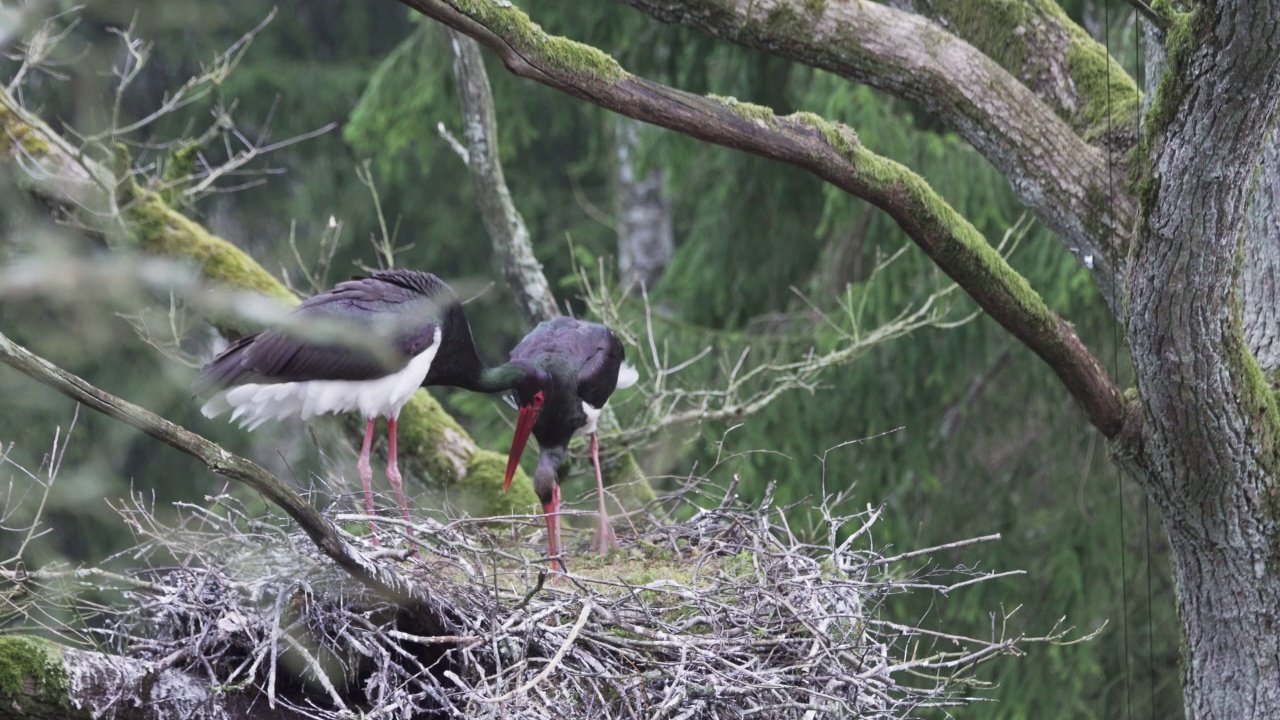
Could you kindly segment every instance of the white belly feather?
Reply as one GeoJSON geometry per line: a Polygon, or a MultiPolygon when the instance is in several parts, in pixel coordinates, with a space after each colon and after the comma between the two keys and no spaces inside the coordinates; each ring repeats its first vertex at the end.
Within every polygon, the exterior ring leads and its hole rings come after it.
{"type": "Polygon", "coordinates": [[[268,421],[296,417],[306,420],[327,413],[359,412],[365,419],[383,416],[395,418],[424,380],[441,343],[441,331],[437,328],[432,344],[423,352],[413,357],[403,370],[380,378],[360,381],[340,380],[317,380],[285,383],[240,385],[218,393],[200,409],[203,415],[212,418],[229,409],[235,409],[230,419],[251,430],[268,421]]]}
{"type": "Polygon", "coordinates": [[[593,407],[584,400],[581,405],[587,418],[585,424],[578,429],[575,434],[591,434],[596,432],[598,420],[603,408],[598,409],[593,407]]]}

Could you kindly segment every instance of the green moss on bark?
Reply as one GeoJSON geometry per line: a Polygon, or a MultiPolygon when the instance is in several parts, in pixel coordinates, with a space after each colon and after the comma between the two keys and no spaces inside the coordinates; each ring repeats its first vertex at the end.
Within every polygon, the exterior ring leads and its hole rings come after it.
{"type": "Polygon", "coordinates": [[[769,126],[775,126],[777,118],[772,108],[739,100],[733,97],[714,95],[708,95],[709,98],[719,103],[724,107],[734,113],[750,120],[757,121],[769,126]]]}
{"type": "Polygon", "coordinates": [[[1075,85],[1081,102],[1080,109],[1070,121],[1073,128],[1088,142],[1108,133],[1132,134],[1136,132],[1140,102],[1139,93],[1135,83],[1101,46],[1081,32],[1070,40],[1067,50],[1066,69],[1075,85]]]}
{"type": "Polygon", "coordinates": [[[848,159],[852,160],[860,143],[855,131],[847,126],[840,123],[831,122],[814,113],[801,111],[786,117],[791,122],[814,129],[821,133],[827,144],[848,159]]]}
{"type": "Polygon", "coordinates": [[[553,70],[612,84],[629,77],[616,60],[606,53],[591,46],[547,33],[525,13],[510,2],[500,3],[489,0],[453,0],[452,4],[461,12],[477,21],[497,34],[528,57],[541,59],[553,70]]]}
{"type": "Polygon", "coordinates": [[[21,704],[28,698],[34,698],[51,705],[68,705],[68,693],[67,678],[60,649],[55,644],[43,639],[26,636],[0,637],[0,691],[5,697],[5,705],[21,711],[21,704]]]}
{"type": "Polygon", "coordinates": [[[164,183],[164,188],[161,192],[162,199],[170,206],[176,206],[181,203],[182,198],[181,191],[184,181],[194,173],[201,145],[194,141],[185,144],[173,151],[170,155],[165,166],[163,175],[164,183]]]}
{"type": "Polygon", "coordinates": [[[419,390],[404,407],[398,423],[398,442],[402,451],[409,453],[410,461],[405,465],[408,471],[420,477],[428,477],[443,485],[456,482],[464,477],[476,447],[462,428],[426,390],[419,390]]]}
{"type": "Polygon", "coordinates": [[[1264,372],[1245,342],[1241,302],[1237,293],[1232,298],[1229,310],[1231,319],[1224,338],[1224,348],[1231,376],[1238,393],[1238,401],[1248,422],[1256,458],[1273,478],[1280,474],[1280,405],[1264,372]]]}
{"type": "Polygon", "coordinates": [[[1026,58],[1026,41],[1023,37],[1030,12],[1027,0],[967,0],[961,3],[950,0],[941,0],[932,4],[932,13],[946,20],[947,26],[1002,67],[1017,76],[1021,76],[1026,58]]]}
{"type": "Polygon", "coordinates": [[[1161,133],[1178,112],[1187,93],[1188,85],[1186,78],[1189,60],[1197,45],[1196,34],[1201,24],[1202,12],[1199,6],[1187,13],[1177,12],[1168,0],[1155,0],[1151,7],[1164,18],[1167,24],[1166,37],[1166,64],[1154,96],[1144,129],[1144,140],[1148,140],[1161,133]]]}
{"type": "Polygon", "coordinates": [[[458,484],[462,506],[473,515],[489,517],[529,512],[538,508],[539,504],[529,479],[523,472],[518,472],[508,492],[502,492],[507,460],[501,454],[483,450],[476,453],[467,467],[467,474],[458,484]]]}
{"type": "Polygon", "coordinates": [[[502,488],[507,459],[493,452],[479,449],[465,431],[427,391],[419,390],[404,407],[398,425],[398,442],[404,461],[404,469],[417,477],[433,480],[437,487],[462,493],[458,503],[473,515],[500,515],[526,511],[537,503],[529,479],[522,471],[517,471],[510,492],[504,494],[502,488]]]}
{"type": "Polygon", "coordinates": [[[228,241],[218,237],[172,208],[157,194],[144,192],[130,179],[122,191],[121,204],[125,209],[124,218],[132,232],[130,240],[147,253],[179,260],[193,261],[199,265],[202,278],[210,283],[235,289],[262,293],[288,305],[297,304],[298,298],[248,255],[228,241]]]}
{"type": "Polygon", "coordinates": [[[1188,89],[1188,64],[1197,44],[1196,37],[1202,15],[1199,7],[1188,13],[1177,12],[1167,0],[1155,0],[1151,7],[1166,20],[1166,63],[1143,125],[1142,135],[1136,150],[1138,162],[1133,163],[1130,180],[1135,188],[1143,225],[1159,201],[1160,185],[1154,166],[1154,146],[1157,139],[1163,136],[1169,125],[1178,114],[1188,89]]]}
{"type": "Polygon", "coordinates": [[[0,153],[9,153],[17,142],[27,154],[37,156],[47,154],[49,150],[48,142],[3,102],[0,102],[0,153]]]}

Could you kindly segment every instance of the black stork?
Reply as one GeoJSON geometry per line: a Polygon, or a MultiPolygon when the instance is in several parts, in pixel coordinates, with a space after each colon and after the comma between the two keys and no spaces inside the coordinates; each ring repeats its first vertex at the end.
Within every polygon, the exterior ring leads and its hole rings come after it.
{"type": "Polygon", "coordinates": [[[596,477],[599,497],[599,518],[594,546],[603,554],[617,544],[607,513],[598,453],[597,419],[614,390],[632,386],[639,379],[636,370],[625,363],[624,347],[614,333],[605,326],[560,316],[538,325],[511,352],[511,362],[533,369],[514,386],[519,412],[504,482],[504,490],[509,487],[530,434],[537,438],[541,454],[534,478],[534,488],[543,505],[548,529],[548,542],[554,570],[559,571],[560,538],[558,516],[560,501],[559,478],[566,465],[567,445],[577,433],[590,433],[590,451],[596,477]]]}
{"type": "Polygon", "coordinates": [[[360,412],[367,422],[358,466],[369,516],[373,514],[370,455],[376,418],[388,417],[388,478],[407,522],[410,518],[397,461],[397,419],[400,411],[420,385],[445,385],[489,393],[513,389],[529,372],[529,366],[517,362],[486,369],[477,355],[468,321],[454,290],[433,274],[409,270],[385,270],[346,281],[301,303],[287,318],[282,327],[239,339],[205,366],[195,384],[195,392],[218,391],[201,409],[210,419],[232,408],[231,420],[251,430],[268,421],[296,417],[306,420],[327,413],[360,412]]]}

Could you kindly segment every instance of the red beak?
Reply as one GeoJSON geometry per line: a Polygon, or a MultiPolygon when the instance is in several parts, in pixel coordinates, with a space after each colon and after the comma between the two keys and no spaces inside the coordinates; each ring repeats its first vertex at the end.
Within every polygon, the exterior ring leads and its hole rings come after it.
{"type": "Polygon", "coordinates": [[[508,490],[535,422],[539,411],[533,404],[520,406],[519,413],[512,445],[510,450],[504,482],[504,493],[508,490]]]}

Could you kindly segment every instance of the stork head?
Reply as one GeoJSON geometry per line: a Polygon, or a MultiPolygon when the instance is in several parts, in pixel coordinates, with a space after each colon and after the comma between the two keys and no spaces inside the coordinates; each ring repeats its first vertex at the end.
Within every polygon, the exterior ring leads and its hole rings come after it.
{"type": "Polygon", "coordinates": [[[515,386],[514,391],[518,409],[518,416],[504,481],[504,492],[508,489],[518,466],[529,436],[537,420],[538,415],[547,399],[549,380],[547,373],[540,368],[530,367],[522,380],[515,386]]]}

